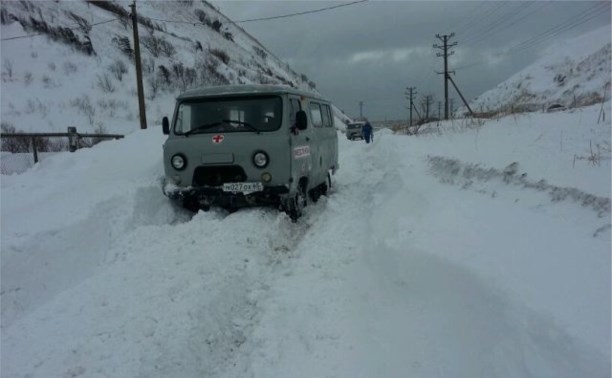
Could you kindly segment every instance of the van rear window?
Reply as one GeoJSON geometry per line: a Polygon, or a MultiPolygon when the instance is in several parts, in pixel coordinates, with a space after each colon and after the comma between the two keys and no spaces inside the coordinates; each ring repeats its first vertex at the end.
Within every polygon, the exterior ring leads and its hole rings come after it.
{"type": "Polygon", "coordinates": [[[196,133],[272,131],[280,129],[282,118],[282,99],[278,96],[245,96],[243,97],[229,97],[192,99],[181,102],[178,107],[174,130],[175,134],[196,133]]]}

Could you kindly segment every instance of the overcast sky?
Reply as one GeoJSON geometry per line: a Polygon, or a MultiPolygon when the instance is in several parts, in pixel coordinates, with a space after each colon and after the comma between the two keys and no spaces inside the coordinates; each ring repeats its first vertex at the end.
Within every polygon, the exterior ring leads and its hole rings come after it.
{"type": "MultiPolygon", "coordinates": [[[[433,44],[443,45],[436,37],[456,33],[448,42],[458,44],[449,50],[455,52],[449,59],[449,70],[456,70],[453,78],[468,101],[503,81],[535,60],[544,48],[557,45],[563,49],[562,40],[610,23],[610,2],[572,1],[369,1],[300,16],[238,24],[255,37],[269,50],[299,73],[303,73],[316,83],[318,90],[351,116],[360,116],[359,102],[363,100],[363,115],[375,120],[408,118],[406,87],[416,87],[418,102],[422,95],[433,95],[435,99],[434,107],[437,114],[438,102],[444,99],[443,76],[435,73],[443,70],[443,58],[435,56],[443,50],[434,48],[433,44]]],[[[235,21],[275,16],[320,9],[351,2],[315,1],[217,1],[213,2],[226,16],[235,21]]],[[[461,100],[449,82],[449,95],[457,106],[461,100]]]]}

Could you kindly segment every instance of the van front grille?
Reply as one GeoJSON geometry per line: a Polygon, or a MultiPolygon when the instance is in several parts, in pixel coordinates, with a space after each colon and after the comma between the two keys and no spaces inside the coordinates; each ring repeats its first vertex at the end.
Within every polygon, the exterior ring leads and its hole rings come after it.
{"type": "Polygon", "coordinates": [[[193,186],[219,186],[225,183],[236,182],[242,182],[246,181],[246,175],[243,169],[240,166],[232,165],[230,166],[198,167],[196,167],[193,178],[193,186]]]}

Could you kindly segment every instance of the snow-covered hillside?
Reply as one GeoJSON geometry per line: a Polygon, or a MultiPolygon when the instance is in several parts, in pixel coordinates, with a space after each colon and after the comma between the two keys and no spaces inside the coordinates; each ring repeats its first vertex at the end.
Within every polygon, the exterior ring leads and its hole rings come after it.
{"type": "Polygon", "coordinates": [[[471,102],[470,106],[474,112],[484,113],[504,110],[525,111],[543,110],[554,104],[559,104],[565,107],[578,107],[601,102],[602,98],[610,99],[610,85],[612,54],[610,25],[608,25],[576,38],[569,40],[561,46],[551,46],[542,53],[541,59],[511,77],[496,87],[484,93],[471,102]]]}
{"type": "MultiPolygon", "coordinates": [[[[80,132],[105,131],[116,133],[128,133],[139,128],[135,70],[133,60],[133,32],[129,15],[131,1],[2,1],[1,10],[2,93],[1,100],[2,124],[23,131],[66,131],[67,126],[76,126],[80,132]],[[11,39],[27,35],[32,37],[11,39]]],[[[180,91],[193,86],[251,83],[281,84],[314,90],[315,84],[304,75],[300,75],[278,59],[256,40],[205,1],[137,1],[148,125],[160,124],[163,116],[172,114],[173,100],[180,91]]]]}
{"type": "Polygon", "coordinates": [[[598,122],[600,105],[567,112],[520,115],[483,122],[458,121],[441,123],[439,132],[412,137],[378,131],[372,145],[340,138],[340,166],[331,195],[308,207],[305,215],[296,225],[276,209],[252,208],[229,214],[219,210],[192,215],[171,204],[161,193],[163,135],[159,127],[132,133],[122,140],[105,142],[88,149],[52,155],[21,175],[2,176],[1,195],[1,373],[2,377],[428,377],[610,377],[610,180],[610,102],[604,106],[608,122],[598,122]]]}

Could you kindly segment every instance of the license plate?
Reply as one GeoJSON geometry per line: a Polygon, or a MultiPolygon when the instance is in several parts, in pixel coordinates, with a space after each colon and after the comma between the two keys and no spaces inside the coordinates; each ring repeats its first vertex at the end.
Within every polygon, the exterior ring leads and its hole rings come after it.
{"type": "Polygon", "coordinates": [[[259,191],[263,191],[263,184],[260,182],[239,182],[237,183],[227,183],[223,184],[223,191],[228,192],[241,192],[246,193],[259,191]]]}

